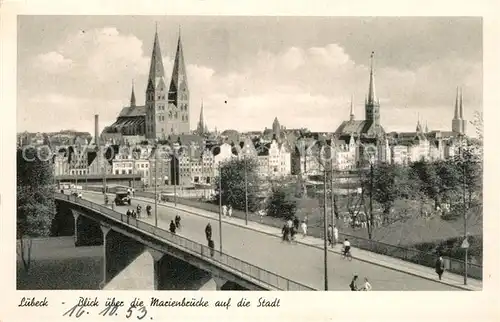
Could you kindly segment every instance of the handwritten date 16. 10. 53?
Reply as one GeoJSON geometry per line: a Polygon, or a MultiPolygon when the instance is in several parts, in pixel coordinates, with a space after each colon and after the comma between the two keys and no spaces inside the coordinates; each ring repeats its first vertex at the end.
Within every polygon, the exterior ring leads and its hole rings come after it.
{"type": "MultiPolygon", "coordinates": [[[[144,319],[148,314],[147,310],[142,301],[136,298],[131,302],[126,311],[124,301],[118,301],[114,298],[111,298],[106,301],[103,309],[98,312],[98,315],[105,317],[108,316],[122,316],[130,320],[130,318],[140,320],[144,319]]],[[[97,298],[93,299],[80,297],[78,303],[62,314],[64,316],[80,318],[83,315],[87,315],[97,312],[91,309],[99,307],[99,302],[97,298]]],[[[150,317],[151,321],[152,317],[150,317]]]]}

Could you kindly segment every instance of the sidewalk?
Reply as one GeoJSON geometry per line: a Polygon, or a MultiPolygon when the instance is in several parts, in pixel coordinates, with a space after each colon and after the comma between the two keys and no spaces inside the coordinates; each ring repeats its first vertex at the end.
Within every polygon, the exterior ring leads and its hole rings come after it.
{"type": "MultiPolygon", "coordinates": [[[[432,268],[412,263],[388,256],[367,251],[353,247],[353,258],[376,265],[441,283],[465,290],[469,290],[478,291],[482,290],[482,281],[468,277],[468,285],[463,285],[463,276],[446,272],[443,275],[443,279],[439,281],[436,274],[432,268]]],[[[251,221],[246,226],[244,220],[238,218],[223,216],[222,221],[227,224],[233,225],[271,235],[281,238],[281,229],[251,221]]],[[[157,204],[160,206],[180,210],[195,215],[214,219],[218,220],[219,214],[212,212],[192,207],[179,204],[175,207],[174,203],[166,202],[162,202],[157,204]]],[[[312,247],[323,248],[324,243],[323,239],[307,236],[304,238],[298,233],[297,238],[298,243],[312,247]]],[[[141,197],[134,197],[133,199],[153,204],[155,200],[141,197]]],[[[340,254],[341,250],[341,245],[337,245],[336,247],[328,249],[331,253],[340,254]]]]}

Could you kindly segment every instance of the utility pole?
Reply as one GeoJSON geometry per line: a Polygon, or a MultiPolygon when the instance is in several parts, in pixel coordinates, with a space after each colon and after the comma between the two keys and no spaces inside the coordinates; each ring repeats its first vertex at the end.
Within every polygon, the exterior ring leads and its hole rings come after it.
{"type": "Polygon", "coordinates": [[[219,240],[220,251],[222,254],[222,167],[220,161],[219,162],[218,166],[219,168],[219,236],[220,242],[219,240]]]}
{"type": "Polygon", "coordinates": [[[244,155],[244,168],[245,186],[245,225],[248,225],[248,185],[247,172],[247,168],[246,155],[244,155]]]}
{"type": "Polygon", "coordinates": [[[157,144],[155,148],[154,159],[154,187],[155,205],[155,227],[158,227],[158,221],[157,206],[158,202],[157,187],[157,159],[158,147],[157,144]]]}
{"type": "Polygon", "coordinates": [[[327,242],[328,232],[327,208],[327,171],[325,166],[324,168],[324,287],[325,291],[328,291],[328,246],[327,242]]]}
{"type": "MultiPolygon", "coordinates": [[[[465,141],[465,140],[464,136],[461,136],[460,148],[460,152],[463,172],[463,208],[464,231],[464,243],[467,239],[467,210],[466,189],[466,167],[464,155],[463,145],[465,141]]],[[[464,285],[467,285],[468,265],[468,247],[465,247],[464,270],[464,285]]]]}
{"type": "Polygon", "coordinates": [[[176,208],[177,206],[177,188],[176,190],[177,184],[176,166],[176,153],[174,148],[173,155],[173,159],[172,157],[173,163],[173,172],[174,190],[174,204],[176,208]]]}
{"type": "Polygon", "coordinates": [[[334,185],[334,176],[333,161],[333,157],[330,163],[331,167],[331,223],[333,227],[335,224],[335,204],[334,185]]]}
{"type": "Polygon", "coordinates": [[[370,158],[370,189],[369,194],[370,202],[369,200],[370,214],[368,220],[369,230],[368,228],[369,234],[369,239],[373,238],[372,237],[373,223],[373,162],[373,158],[370,158]]]}

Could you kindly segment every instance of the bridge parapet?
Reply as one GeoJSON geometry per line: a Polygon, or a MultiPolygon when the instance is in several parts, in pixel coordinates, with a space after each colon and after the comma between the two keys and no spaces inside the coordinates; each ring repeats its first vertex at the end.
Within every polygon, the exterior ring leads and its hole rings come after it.
{"type": "Polygon", "coordinates": [[[161,228],[153,226],[135,218],[130,218],[107,207],[73,196],[59,193],[55,193],[55,198],[59,200],[66,201],[94,211],[108,218],[127,226],[132,227],[136,230],[154,237],[170,244],[186,253],[193,255],[221,269],[231,273],[257,285],[262,285],[265,289],[274,290],[287,290],[291,291],[310,290],[315,290],[315,289],[291,280],[224,253],[210,248],[206,246],[181,236],[173,234],[161,228]]]}

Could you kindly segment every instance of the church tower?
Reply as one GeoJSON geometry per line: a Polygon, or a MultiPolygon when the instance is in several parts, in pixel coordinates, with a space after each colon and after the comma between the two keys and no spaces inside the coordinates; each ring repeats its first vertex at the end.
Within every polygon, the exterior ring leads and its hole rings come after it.
{"type": "Polygon", "coordinates": [[[374,71],[373,64],[374,56],[374,52],[372,52],[370,58],[370,74],[368,94],[365,103],[365,120],[371,122],[376,126],[380,125],[380,107],[378,99],[376,97],[375,90],[374,71]]]}
{"type": "Polygon", "coordinates": [[[167,89],[164,70],[157,29],[155,33],[149,75],[147,83],[145,106],[146,110],[146,138],[151,139],[164,139],[168,136],[167,127],[167,122],[168,120],[166,111],[167,101],[167,89]]]}
{"type": "Polygon", "coordinates": [[[177,49],[174,61],[172,76],[168,93],[169,116],[168,120],[169,124],[168,132],[174,134],[185,134],[189,133],[189,119],[190,115],[189,110],[189,92],[187,80],[187,76],[182,46],[180,30],[179,31],[177,49]]]}
{"type": "Polygon", "coordinates": [[[281,126],[279,122],[277,117],[275,117],[275,118],[272,125],[273,135],[277,138],[275,139],[279,140],[281,133],[280,134],[281,128],[281,126]]]}
{"type": "Polygon", "coordinates": [[[353,98],[351,94],[350,112],[350,118],[349,118],[351,122],[355,120],[355,116],[353,108],[353,98]]]}
{"type": "Polygon", "coordinates": [[[466,130],[466,120],[464,120],[463,111],[463,100],[462,91],[460,88],[460,94],[457,86],[455,105],[454,116],[452,120],[452,132],[453,132],[457,134],[465,134],[466,130]]]}
{"type": "Polygon", "coordinates": [[[208,129],[207,125],[205,124],[204,117],[204,111],[203,100],[201,104],[200,116],[196,131],[197,134],[200,135],[206,134],[208,129]]]}
{"type": "Polygon", "coordinates": [[[136,107],[136,101],[134,89],[134,83],[132,80],[132,89],[130,101],[130,107],[136,107]]]}

